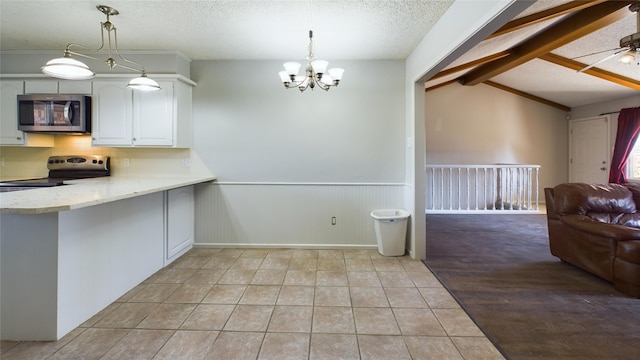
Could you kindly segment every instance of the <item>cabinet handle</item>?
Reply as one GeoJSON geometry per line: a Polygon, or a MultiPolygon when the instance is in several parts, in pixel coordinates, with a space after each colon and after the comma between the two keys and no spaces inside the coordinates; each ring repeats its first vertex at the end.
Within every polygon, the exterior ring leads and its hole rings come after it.
{"type": "Polygon", "coordinates": [[[22,140],[22,137],[16,137],[17,140],[22,140]]]}

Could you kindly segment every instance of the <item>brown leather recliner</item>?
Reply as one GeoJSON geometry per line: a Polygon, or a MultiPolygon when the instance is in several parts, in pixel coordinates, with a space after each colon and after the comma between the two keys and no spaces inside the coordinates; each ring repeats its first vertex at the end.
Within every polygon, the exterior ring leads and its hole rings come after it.
{"type": "Polygon", "coordinates": [[[640,217],[639,206],[634,199],[640,200],[640,186],[636,185],[565,183],[552,188],[545,188],[550,250],[553,255],[568,263],[581,268],[612,283],[617,290],[640,299],[640,217]]]}

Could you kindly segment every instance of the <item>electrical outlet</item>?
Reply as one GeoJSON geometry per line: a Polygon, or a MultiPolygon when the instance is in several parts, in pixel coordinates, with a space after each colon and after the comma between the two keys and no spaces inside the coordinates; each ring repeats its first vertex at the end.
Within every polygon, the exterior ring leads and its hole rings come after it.
{"type": "Polygon", "coordinates": [[[182,161],[182,166],[185,167],[190,167],[191,165],[191,158],[183,158],[182,161]]]}
{"type": "Polygon", "coordinates": [[[123,162],[123,167],[129,167],[130,165],[130,160],[129,158],[125,158],[123,162]]]}
{"type": "Polygon", "coordinates": [[[5,163],[4,162],[4,158],[0,158],[0,167],[4,167],[5,163]]]}

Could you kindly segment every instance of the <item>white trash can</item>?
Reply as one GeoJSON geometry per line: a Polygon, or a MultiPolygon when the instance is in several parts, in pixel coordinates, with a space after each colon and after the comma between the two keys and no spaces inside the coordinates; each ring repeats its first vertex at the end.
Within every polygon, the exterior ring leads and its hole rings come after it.
{"type": "Polygon", "coordinates": [[[405,254],[405,249],[407,221],[410,215],[409,211],[398,209],[388,209],[384,210],[373,210],[370,215],[374,220],[374,227],[377,239],[378,249],[379,253],[384,256],[401,256],[405,254]]]}

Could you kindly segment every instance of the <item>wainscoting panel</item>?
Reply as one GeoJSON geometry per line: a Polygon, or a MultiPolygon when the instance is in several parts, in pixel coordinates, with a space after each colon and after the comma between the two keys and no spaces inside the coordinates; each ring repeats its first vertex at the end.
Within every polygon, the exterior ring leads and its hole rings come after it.
{"type": "Polygon", "coordinates": [[[315,248],[363,247],[372,248],[376,247],[376,239],[370,211],[377,209],[402,208],[405,184],[353,184],[245,183],[214,183],[196,185],[196,212],[195,245],[208,246],[304,247],[315,248]]]}

